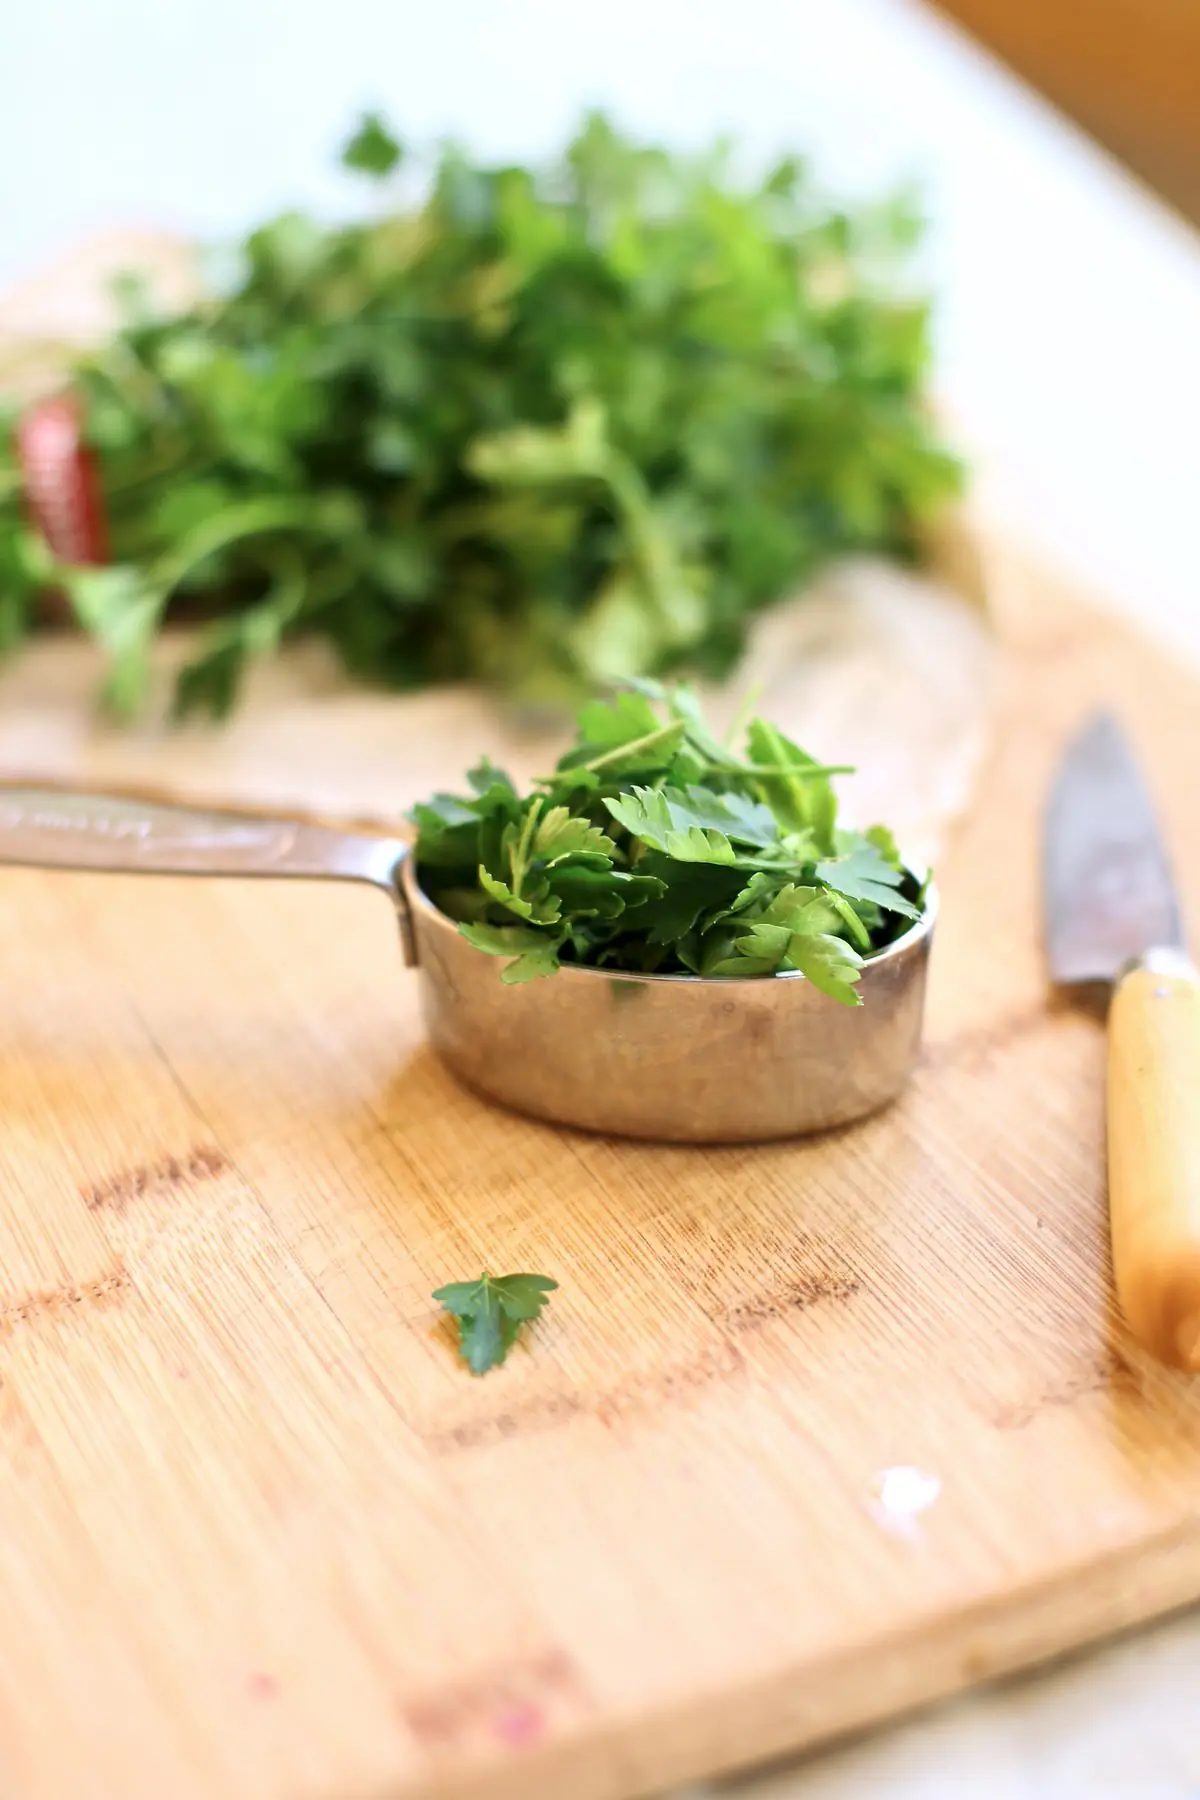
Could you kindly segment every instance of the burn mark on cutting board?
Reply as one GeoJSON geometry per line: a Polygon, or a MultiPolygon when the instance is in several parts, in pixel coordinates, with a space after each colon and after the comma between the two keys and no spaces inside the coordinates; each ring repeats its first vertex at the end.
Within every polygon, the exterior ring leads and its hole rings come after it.
{"type": "Polygon", "coordinates": [[[719,1319],[734,1334],[753,1332],[787,1316],[805,1312],[825,1302],[846,1303],[861,1291],[862,1283],[857,1276],[844,1272],[817,1269],[800,1275],[771,1290],[749,1298],[729,1308],[719,1319]]]}
{"type": "Polygon", "coordinates": [[[443,1754],[495,1749],[497,1745],[516,1750],[544,1739],[548,1732],[564,1727],[590,1709],[579,1670],[563,1649],[551,1646],[429,1691],[399,1698],[398,1709],[402,1720],[425,1750],[443,1754]]]}
{"type": "Polygon", "coordinates": [[[157,1162],[126,1169],[102,1181],[84,1185],[79,1190],[85,1205],[91,1210],[122,1210],[131,1203],[153,1194],[165,1195],[204,1181],[215,1179],[231,1170],[230,1160],[221,1150],[210,1146],[199,1146],[179,1157],[169,1157],[157,1162]]]}
{"type": "Polygon", "coordinates": [[[1137,1371],[1117,1349],[1111,1349],[1097,1359],[1061,1373],[1056,1379],[1048,1380],[1036,1396],[1000,1407],[992,1414],[991,1422],[998,1431],[1011,1431],[1025,1429],[1044,1411],[1071,1406],[1083,1398],[1098,1394],[1141,1396],[1142,1388],[1137,1371]]]}
{"type": "Polygon", "coordinates": [[[539,1434],[586,1416],[611,1429],[627,1418],[668,1405],[685,1405],[719,1380],[744,1376],[746,1369],[745,1359],[735,1343],[724,1340],[706,1347],[692,1360],[665,1368],[638,1371],[600,1392],[562,1392],[534,1397],[499,1413],[482,1414],[426,1436],[425,1442],[435,1454],[444,1455],[493,1446],[508,1440],[539,1434]]]}
{"type": "Polygon", "coordinates": [[[116,1261],[106,1273],[85,1282],[32,1292],[14,1301],[0,1305],[0,1340],[11,1337],[21,1329],[58,1321],[79,1312],[105,1308],[120,1301],[132,1284],[123,1263],[116,1261]]]}
{"type": "Polygon", "coordinates": [[[551,1430],[592,1409],[587,1397],[581,1394],[559,1393],[538,1397],[517,1405],[502,1413],[482,1415],[429,1435],[424,1441],[435,1454],[446,1455],[487,1446],[511,1439],[551,1430]]]}
{"type": "Polygon", "coordinates": [[[693,1360],[663,1369],[653,1369],[631,1375],[600,1396],[592,1409],[600,1424],[611,1427],[628,1417],[669,1404],[685,1404],[703,1390],[724,1379],[743,1376],[746,1371],[745,1359],[736,1344],[723,1340],[707,1347],[693,1360]]]}
{"type": "Polygon", "coordinates": [[[719,1328],[737,1335],[764,1327],[773,1321],[804,1312],[823,1302],[843,1303],[852,1299],[864,1285],[859,1271],[843,1259],[830,1255],[829,1243],[782,1223],[756,1219],[753,1228],[735,1228],[702,1212],[670,1214],[666,1225],[673,1241],[672,1272],[719,1328]]]}

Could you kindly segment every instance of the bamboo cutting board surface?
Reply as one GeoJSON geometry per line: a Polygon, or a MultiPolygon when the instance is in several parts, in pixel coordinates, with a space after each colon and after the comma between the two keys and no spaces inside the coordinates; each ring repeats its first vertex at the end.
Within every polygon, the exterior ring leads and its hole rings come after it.
{"type": "Polygon", "coordinates": [[[706,1150],[620,1145],[509,1118],[460,1090],[426,1050],[386,904],[354,891],[3,873],[0,887],[0,1789],[8,1800],[619,1800],[800,1745],[1110,1630],[1200,1594],[1200,1415],[1193,1386],[1142,1361],[1111,1314],[1103,1212],[1100,1027],[1047,999],[1038,936],[1037,823],[1044,786],[1064,738],[1096,699],[1115,702],[1150,769],[1193,915],[1200,890],[1200,680],[1010,561],[997,596],[1007,661],[998,735],[970,816],[945,864],[924,1063],[904,1101],[868,1125],[792,1146],[706,1150]],[[484,1267],[546,1270],[562,1283],[547,1315],[501,1371],[475,1382],[458,1367],[429,1290],[484,1267]]]}

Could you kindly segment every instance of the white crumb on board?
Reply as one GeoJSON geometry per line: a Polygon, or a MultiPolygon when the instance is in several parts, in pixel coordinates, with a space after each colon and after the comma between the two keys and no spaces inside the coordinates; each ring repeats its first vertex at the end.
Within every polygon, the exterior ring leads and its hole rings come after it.
{"type": "Polygon", "coordinates": [[[920,1516],[936,1503],[942,1491],[942,1482],[937,1476],[910,1465],[897,1465],[882,1470],[871,1484],[867,1507],[873,1517],[883,1528],[903,1537],[912,1537],[918,1532],[920,1516]]]}

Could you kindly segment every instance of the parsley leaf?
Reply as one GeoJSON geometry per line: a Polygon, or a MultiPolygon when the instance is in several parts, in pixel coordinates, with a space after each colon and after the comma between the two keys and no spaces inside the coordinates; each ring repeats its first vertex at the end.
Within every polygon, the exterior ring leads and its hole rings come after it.
{"type": "Polygon", "coordinates": [[[731,864],[736,860],[731,841],[721,830],[700,825],[690,807],[689,797],[674,790],[664,791],[635,787],[627,794],[619,797],[605,797],[604,804],[615,820],[640,842],[663,851],[674,861],[731,864]]]}
{"type": "Polygon", "coordinates": [[[851,835],[843,845],[837,857],[817,863],[815,869],[816,878],[846,897],[871,903],[914,920],[920,916],[919,909],[898,890],[903,880],[904,870],[890,860],[868,839],[851,835]]]}
{"type": "Polygon", "coordinates": [[[831,998],[844,1004],[861,1005],[862,1001],[855,986],[860,976],[863,959],[845,940],[826,934],[815,934],[793,940],[792,954],[795,968],[804,974],[814,986],[831,998]]]}
{"type": "Polygon", "coordinates": [[[485,1271],[477,1281],[446,1284],[431,1295],[458,1321],[460,1353],[474,1374],[480,1375],[504,1361],[521,1323],[535,1321],[558,1283],[543,1275],[523,1273],[494,1278],[485,1271]]]}
{"type": "Polygon", "coordinates": [[[518,926],[499,927],[483,923],[461,922],[459,928],[461,935],[475,947],[491,955],[512,959],[501,973],[502,982],[512,985],[554,973],[559,965],[556,943],[536,931],[518,926]]]}
{"type": "Polygon", "coordinates": [[[823,853],[834,849],[833,833],[836,816],[836,800],[829,778],[821,770],[816,760],[790,741],[773,724],[756,719],[749,724],[747,736],[749,753],[755,765],[776,771],[760,778],[761,791],[784,828],[799,833],[810,833],[823,853]]]}
{"type": "Polygon", "coordinates": [[[388,130],[377,113],[368,112],[363,117],[356,131],[343,148],[341,160],[345,168],[377,176],[388,175],[402,158],[401,146],[388,130]]]}
{"type": "Polygon", "coordinates": [[[732,862],[732,842],[767,850],[780,848],[780,826],[769,807],[737,792],[721,795],[696,785],[684,791],[671,787],[658,791],[634,786],[626,796],[604,798],[605,807],[635,838],[682,860],[732,862]],[[670,840],[679,836],[695,853],[672,850],[670,840]]]}

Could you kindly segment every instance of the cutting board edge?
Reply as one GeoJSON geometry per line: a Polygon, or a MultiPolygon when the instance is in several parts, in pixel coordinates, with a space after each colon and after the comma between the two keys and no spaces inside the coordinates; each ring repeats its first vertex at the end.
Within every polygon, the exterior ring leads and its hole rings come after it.
{"type": "MultiPolygon", "coordinates": [[[[889,1638],[848,1646],[831,1661],[816,1654],[740,1689],[704,1696],[633,1719],[624,1716],[486,1772],[488,1800],[563,1800],[567,1778],[573,1800],[670,1800],[679,1785],[766,1774],[777,1763],[823,1750],[884,1724],[901,1726],[908,1718],[1004,1681],[1026,1675],[1188,1607],[1200,1599],[1200,1540],[1189,1523],[1162,1532],[1150,1543],[1132,1543],[1028,1585],[1003,1613],[985,1599],[950,1614],[931,1611],[928,1621],[889,1638]],[[696,1746],[697,1716],[705,1719],[705,1748],[696,1746]],[[804,1690],[803,1713],[797,1717],[796,1692],[804,1690]],[[870,1701],[864,1693],[873,1678],[875,1685],[870,1701]]],[[[402,1789],[375,1790],[354,1800],[477,1800],[483,1771],[473,1768],[438,1772],[402,1789]]]]}

